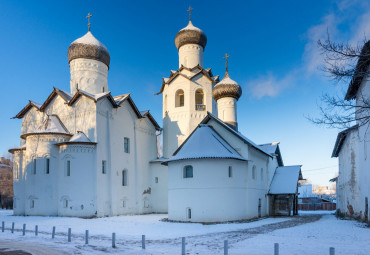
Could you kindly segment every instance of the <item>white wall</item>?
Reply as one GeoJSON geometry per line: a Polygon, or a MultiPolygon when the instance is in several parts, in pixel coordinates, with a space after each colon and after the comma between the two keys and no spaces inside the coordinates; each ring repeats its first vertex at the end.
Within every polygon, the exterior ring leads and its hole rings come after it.
{"type": "Polygon", "coordinates": [[[70,67],[70,72],[71,76],[70,83],[70,90],[72,94],[75,94],[77,90],[77,85],[78,83],[78,88],[87,92],[94,94],[96,94],[108,91],[108,84],[107,80],[108,72],[108,67],[103,63],[97,60],[89,59],[78,58],[73,60],[69,63],[70,67]]]}
{"type": "Polygon", "coordinates": [[[182,46],[181,46],[179,50],[179,68],[182,65],[188,68],[192,68],[198,65],[202,66],[203,68],[203,47],[199,45],[195,44],[186,44],[182,46]]]}
{"type": "Polygon", "coordinates": [[[352,207],[354,212],[359,215],[360,210],[361,212],[360,193],[360,175],[359,160],[360,162],[359,154],[359,150],[358,143],[359,135],[357,130],[352,130],[347,136],[343,144],[340,152],[338,156],[339,164],[339,174],[337,182],[337,208],[343,213],[350,214],[349,207],[350,205],[352,207]]]}

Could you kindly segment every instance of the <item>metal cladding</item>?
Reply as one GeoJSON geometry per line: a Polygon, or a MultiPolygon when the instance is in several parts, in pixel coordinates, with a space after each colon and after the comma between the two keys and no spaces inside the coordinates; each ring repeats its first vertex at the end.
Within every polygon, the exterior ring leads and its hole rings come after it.
{"type": "Polygon", "coordinates": [[[234,83],[229,83],[231,84],[226,83],[222,83],[222,80],[220,83],[216,85],[213,89],[212,95],[215,101],[216,101],[221,98],[227,97],[231,97],[236,99],[237,100],[241,97],[242,93],[242,89],[241,88],[238,84],[234,83]]]}
{"type": "Polygon", "coordinates": [[[79,43],[75,43],[75,42],[70,45],[70,46],[68,50],[68,57],[69,63],[73,60],[78,58],[93,59],[101,62],[105,64],[109,67],[110,61],[110,56],[108,50],[104,47],[98,45],[79,43]]]}
{"type": "Polygon", "coordinates": [[[188,44],[196,44],[202,46],[204,51],[207,42],[207,38],[205,34],[202,30],[198,29],[187,28],[190,26],[188,26],[178,32],[175,38],[175,44],[178,50],[182,46],[188,44]]]}

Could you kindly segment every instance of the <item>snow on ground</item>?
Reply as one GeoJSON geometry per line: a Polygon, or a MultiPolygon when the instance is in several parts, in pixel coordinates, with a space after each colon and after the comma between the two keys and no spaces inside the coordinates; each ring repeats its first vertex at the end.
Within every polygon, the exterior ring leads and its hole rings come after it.
{"type": "Polygon", "coordinates": [[[39,225],[40,236],[35,237],[33,232],[28,232],[23,237],[20,230],[12,234],[6,229],[4,234],[0,232],[0,248],[7,247],[22,248],[32,250],[42,247],[43,253],[33,253],[38,254],[104,254],[108,253],[133,255],[162,254],[181,254],[181,241],[179,237],[186,236],[187,244],[186,248],[187,254],[223,254],[223,240],[228,239],[230,248],[229,255],[253,254],[264,255],[273,255],[274,242],[280,244],[280,254],[298,254],[302,255],[323,254],[329,254],[329,247],[335,247],[337,255],[352,254],[361,255],[370,254],[370,228],[366,228],[364,224],[353,221],[339,220],[330,212],[321,211],[309,212],[301,212],[301,219],[307,220],[294,225],[299,217],[270,218],[248,223],[240,223],[209,225],[186,223],[173,223],[158,221],[167,216],[158,214],[148,215],[124,216],[106,218],[88,219],[57,217],[11,216],[12,211],[0,211],[0,221],[5,221],[7,229],[14,221],[17,229],[21,229],[23,223],[27,223],[27,229],[33,229],[35,224],[39,225]],[[111,234],[114,230],[117,234],[117,248],[111,248],[111,234]],[[147,234],[147,250],[141,250],[141,234],[147,234]],[[89,245],[84,244],[84,229],[90,229],[89,245]],[[72,242],[68,244],[66,234],[68,227],[72,227],[72,242]],[[51,238],[51,229],[55,224],[58,234],[53,241],[51,238]]]}
{"type": "Polygon", "coordinates": [[[56,233],[67,233],[68,228],[72,228],[72,233],[81,235],[85,234],[85,230],[89,230],[90,235],[96,235],[110,237],[114,231],[118,237],[125,238],[140,237],[145,234],[148,239],[155,240],[173,238],[221,232],[234,231],[249,228],[257,227],[262,225],[281,222],[289,220],[289,218],[268,218],[257,221],[246,223],[237,223],[205,225],[198,223],[177,223],[160,221],[169,216],[165,214],[131,215],[125,216],[120,216],[100,218],[86,219],[71,217],[18,216],[12,216],[12,210],[0,210],[0,221],[5,221],[6,228],[10,228],[13,221],[15,223],[15,228],[21,229],[24,223],[27,229],[33,229],[37,224],[39,231],[43,231],[51,233],[53,225],[56,227],[56,233]]]}

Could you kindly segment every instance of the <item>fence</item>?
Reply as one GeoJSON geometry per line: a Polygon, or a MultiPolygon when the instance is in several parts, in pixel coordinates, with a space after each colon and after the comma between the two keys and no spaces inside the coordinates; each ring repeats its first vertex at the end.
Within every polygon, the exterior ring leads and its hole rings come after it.
{"type": "MultiPolygon", "coordinates": [[[[16,223],[12,222],[12,227],[8,229],[6,229],[6,226],[5,221],[2,221],[1,228],[1,232],[4,234],[5,230],[10,230],[12,234],[16,231],[18,232],[20,231],[22,232],[22,236],[26,236],[26,232],[33,232],[35,236],[38,236],[39,232],[38,225],[35,225],[34,231],[30,230],[26,230],[26,224],[23,224],[22,229],[15,229],[15,224],[16,223]]],[[[181,250],[179,249],[179,253],[181,251],[181,255],[185,255],[186,253],[186,238],[182,236],[181,241],[181,250]]],[[[229,247],[228,240],[224,240],[223,246],[224,254],[224,255],[228,255],[229,249],[229,247]]],[[[111,247],[113,248],[117,248],[116,241],[116,233],[112,232],[112,237],[111,239],[112,243],[111,247]]],[[[272,250],[274,255],[279,255],[279,244],[275,243],[271,250],[272,250]]],[[[146,239],[145,235],[142,235],[141,242],[141,247],[143,250],[146,249],[146,239]]],[[[67,236],[67,240],[68,242],[72,242],[72,229],[68,228],[67,236]]],[[[89,245],[89,230],[86,230],[84,240],[85,238],[85,245],[89,245]]],[[[51,239],[55,239],[55,234],[56,228],[57,227],[53,226],[51,235],[51,239]]],[[[335,248],[331,247],[329,249],[329,255],[335,255],[335,248]]]]}
{"type": "Polygon", "coordinates": [[[336,210],[336,203],[329,202],[313,203],[308,202],[310,203],[299,203],[298,206],[298,210],[308,211],[315,210],[327,210],[329,211],[336,210]]]}

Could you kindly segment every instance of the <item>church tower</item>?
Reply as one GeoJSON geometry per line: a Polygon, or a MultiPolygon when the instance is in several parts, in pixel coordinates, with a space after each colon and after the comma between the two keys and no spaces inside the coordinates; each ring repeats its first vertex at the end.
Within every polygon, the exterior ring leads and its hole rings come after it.
{"type": "Polygon", "coordinates": [[[191,7],[189,7],[189,22],[187,26],[179,31],[175,38],[175,44],[178,50],[179,58],[179,69],[176,71],[171,71],[170,78],[163,78],[162,88],[158,94],[163,94],[163,157],[169,158],[178,147],[198,125],[203,118],[207,115],[207,111],[213,113],[217,111],[215,102],[212,97],[212,91],[213,87],[218,81],[218,76],[214,77],[210,69],[203,69],[203,54],[207,42],[207,38],[204,32],[192,24],[191,17],[191,7]]]}
{"type": "Polygon", "coordinates": [[[237,119],[237,102],[242,94],[242,90],[238,83],[234,81],[229,77],[228,70],[228,59],[229,55],[225,53],[225,59],[226,61],[225,66],[226,68],[225,75],[221,82],[217,83],[213,90],[213,99],[217,102],[218,112],[218,118],[236,130],[238,130],[237,119]]]}
{"type": "Polygon", "coordinates": [[[110,56],[106,47],[94,37],[90,30],[90,21],[91,13],[87,17],[89,21],[88,26],[88,32],[82,37],[74,41],[70,46],[68,50],[68,57],[71,77],[70,84],[71,93],[75,94],[79,89],[92,94],[97,94],[109,91],[108,90],[108,80],[107,82],[110,60],[110,56]]]}

